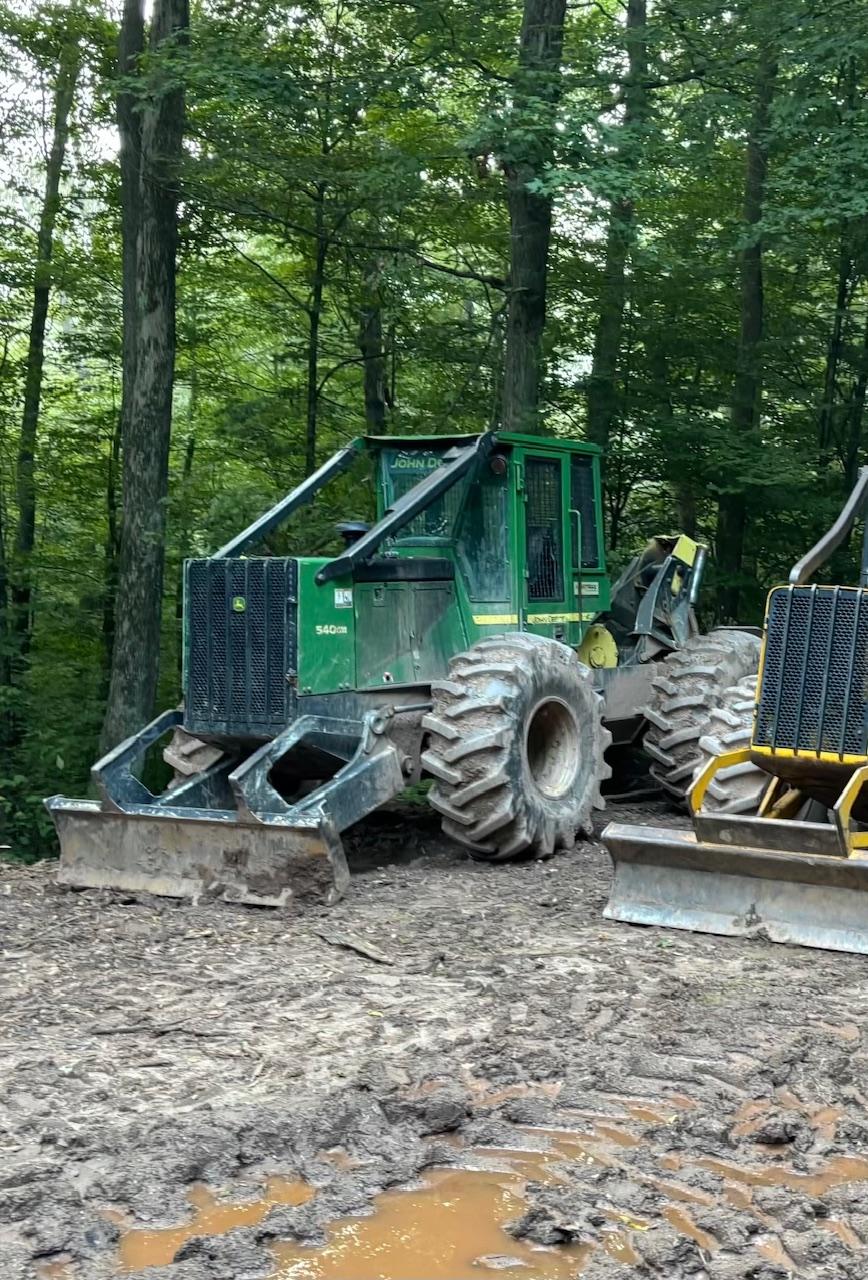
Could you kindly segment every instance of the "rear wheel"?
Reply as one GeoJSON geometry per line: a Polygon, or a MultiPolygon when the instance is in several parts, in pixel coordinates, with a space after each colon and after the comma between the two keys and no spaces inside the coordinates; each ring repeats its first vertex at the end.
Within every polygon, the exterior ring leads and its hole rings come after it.
{"type": "MultiPolygon", "coordinates": [[[[724,691],[719,704],[710,710],[705,733],[699,738],[700,761],[696,774],[712,760],[726,753],[750,746],[757,684],[757,676],[748,677],[724,691]]],[[[716,813],[753,814],[757,812],[764,791],[771,777],[752,762],[748,761],[718,771],[707,790],[703,804],[703,810],[716,813]]]]}
{"type": "Polygon", "coordinates": [[[540,857],[574,845],[577,832],[591,833],[593,809],[603,807],[599,783],[611,773],[603,758],[610,736],[601,723],[601,703],[593,688],[591,673],[566,645],[524,632],[485,640],[449,661],[449,679],[432,685],[433,710],[421,722],[430,737],[421,765],[435,779],[428,800],[441,817],[444,833],[464,845],[475,859],[498,861],[529,851],[540,857]]]}
{"type": "Polygon", "coordinates": [[[650,773],[663,790],[676,801],[685,804],[694,775],[703,758],[699,739],[707,733],[710,711],[720,705],[725,691],[746,677],[755,675],[759,664],[760,639],[750,633],[721,629],[690,639],[682,649],[667,656],[653,682],[654,698],[644,711],[648,726],[644,741],[645,752],[651,757],[650,773]]]}

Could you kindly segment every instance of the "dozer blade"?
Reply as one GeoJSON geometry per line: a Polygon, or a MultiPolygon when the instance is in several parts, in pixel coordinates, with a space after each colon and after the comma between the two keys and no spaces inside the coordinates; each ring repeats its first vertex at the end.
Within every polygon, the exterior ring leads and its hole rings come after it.
{"type": "Polygon", "coordinates": [[[403,755],[387,733],[393,713],[389,708],[367,713],[361,722],[309,715],[301,717],[242,760],[228,756],[159,796],[152,795],[131,771],[146,749],[179,725],[183,714],[177,709],[166,712],[107,754],[91,771],[101,801],[52,797],[45,802],[58,832],[61,854],[57,880],[70,885],[197,898],[206,895],[244,903],[274,906],[315,895],[331,904],[342,895],[351,881],[340,833],[399,793],[404,786],[403,755]],[[272,768],[289,749],[312,740],[344,752],[346,761],[330,779],[292,805],[276,792],[269,779],[272,768]]]}
{"type": "MultiPolygon", "coordinates": [[[[824,829],[817,824],[776,822],[764,824],[780,838],[789,829],[790,842],[803,845],[804,850],[756,847],[743,841],[728,844],[699,840],[695,831],[609,823],[601,837],[614,863],[614,883],[604,915],[613,920],[739,937],[763,936],[774,942],[796,944],[813,948],[868,954],[868,859],[863,855],[810,851],[824,846],[824,829]]],[[[764,820],[756,819],[744,822],[745,830],[764,820]]],[[[728,835],[736,834],[729,823],[728,835]]]]}
{"type": "Polygon", "coordinates": [[[94,801],[53,797],[46,803],[54,819],[60,843],[59,882],[72,886],[115,889],[174,897],[218,897],[228,901],[265,906],[284,906],[292,899],[336,900],[348,885],[349,875],[339,835],[324,818],[315,814],[299,814],[290,824],[265,821],[244,824],[233,811],[214,811],[206,816],[182,815],[165,810],[111,811],[94,801]]]}

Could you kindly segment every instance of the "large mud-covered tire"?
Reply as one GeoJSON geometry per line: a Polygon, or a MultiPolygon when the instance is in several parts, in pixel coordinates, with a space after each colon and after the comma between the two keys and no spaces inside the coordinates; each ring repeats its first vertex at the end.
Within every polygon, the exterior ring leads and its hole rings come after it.
{"type": "Polygon", "coordinates": [[[537,635],[516,633],[484,640],[450,661],[448,680],[432,684],[432,711],[421,721],[429,739],[421,764],[434,780],[428,800],[441,817],[444,833],[464,845],[475,859],[499,861],[527,852],[546,857],[559,848],[573,848],[577,833],[592,833],[592,810],[603,807],[599,783],[611,773],[603,757],[611,736],[601,723],[601,703],[593,687],[591,673],[566,645],[537,635]]]}
{"type": "Polygon", "coordinates": [[[689,639],[683,649],[668,655],[653,683],[654,698],[644,711],[648,726],[644,741],[645,751],[651,759],[650,774],[665,792],[679,803],[684,804],[693,778],[702,758],[699,740],[706,733],[710,711],[719,705],[726,690],[758,670],[761,640],[750,633],[722,629],[689,639]]]}
{"type": "MultiPolygon", "coordinates": [[[[725,753],[750,746],[756,697],[757,679],[756,675],[747,677],[724,692],[719,703],[709,713],[705,734],[699,738],[700,762],[696,775],[713,759],[725,753]]],[[[713,813],[755,814],[771,776],[749,761],[717,771],[706,792],[702,809],[713,813]]]]}

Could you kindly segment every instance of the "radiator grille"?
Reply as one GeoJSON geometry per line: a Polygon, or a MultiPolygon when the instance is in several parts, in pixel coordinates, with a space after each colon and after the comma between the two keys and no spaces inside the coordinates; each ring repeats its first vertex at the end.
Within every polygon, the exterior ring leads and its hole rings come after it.
{"type": "Polygon", "coordinates": [[[814,586],[776,589],[770,596],[764,663],[754,737],[754,745],[814,754],[821,753],[837,756],[868,756],[868,592],[851,588],[814,586]]]}
{"type": "Polygon", "coordinates": [[[206,732],[242,736],[269,737],[280,731],[292,718],[294,689],[287,676],[295,676],[297,652],[296,621],[297,563],[294,559],[257,558],[217,560],[189,560],[185,567],[186,648],[185,683],[185,728],[194,733],[206,732]]]}

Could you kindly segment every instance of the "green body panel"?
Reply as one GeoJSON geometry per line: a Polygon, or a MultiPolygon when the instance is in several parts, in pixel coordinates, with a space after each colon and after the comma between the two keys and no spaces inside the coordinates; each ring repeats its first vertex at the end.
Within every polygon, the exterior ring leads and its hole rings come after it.
{"type": "Polygon", "coordinates": [[[381,687],[385,684],[426,684],[445,675],[449,658],[466,647],[467,640],[458,603],[457,581],[354,583],[347,579],[316,585],[315,576],[326,560],[301,558],[299,562],[298,616],[298,691],[303,694],[319,694],[381,687]]]}
{"type": "Polygon", "coordinates": [[[299,558],[297,618],[298,646],[298,692],[304,694],[330,693],[357,688],[355,658],[356,630],[353,583],[350,579],[339,579],[320,586],[315,583],[315,575],[328,560],[323,558],[299,558]]]}
{"type": "Polygon", "coordinates": [[[380,687],[385,684],[426,684],[445,676],[449,658],[466,647],[455,583],[451,581],[363,583],[355,587],[357,681],[360,689],[380,687]]]}

